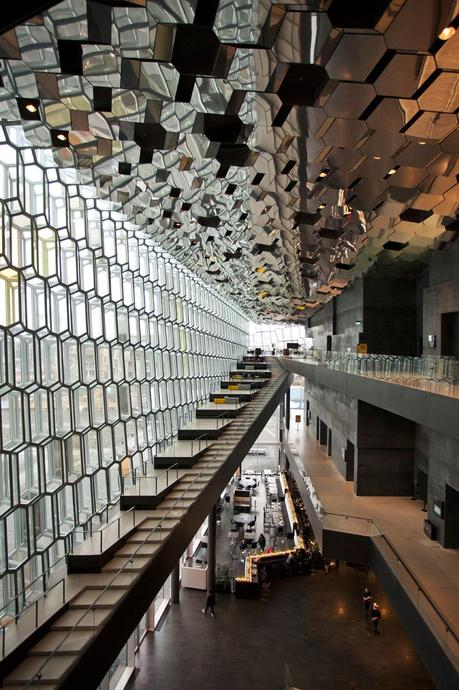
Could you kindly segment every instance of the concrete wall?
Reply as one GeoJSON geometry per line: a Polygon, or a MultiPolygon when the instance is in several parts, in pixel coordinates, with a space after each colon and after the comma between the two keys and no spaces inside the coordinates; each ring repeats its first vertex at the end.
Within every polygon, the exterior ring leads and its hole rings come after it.
{"type": "Polygon", "coordinates": [[[355,352],[359,342],[367,343],[369,353],[375,353],[415,355],[417,346],[416,327],[416,280],[406,281],[386,278],[366,276],[352,284],[341,295],[325,305],[318,313],[309,319],[308,336],[313,338],[315,349],[326,350],[327,336],[332,336],[332,350],[346,352],[355,352]]]}
{"type": "Polygon", "coordinates": [[[334,309],[333,300],[323,306],[321,310],[308,319],[307,337],[313,338],[313,345],[315,349],[323,350],[327,350],[327,336],[332,335],[334,324],[333,311],[334,309]]]}
{"type": "Polygon", "coordinates": [[[305,405],[309,400],[311,412],[311,424],[314,435],[316,430],[316,421],[318,416],[332,431],[332,451],[331,458],[342,475],[346,478],[346,465],[344,457],[344,451],[347,446],[347,440],[351,441],[355,446],[357,441],[357,400],[337,391],[331,391],[323,387],[313,384],[305,378],[305,405]]]}
{"type": "Polygon", "coordinates": [[[314,341],[314,348],[326,350],[327,336],[332,336],[332,350],[337,351],[348,351],[355,352],[359,339],[359,335],[362,330],[362,325],[357,325],[356,322],[363,322],[363,280],[358,280],[345,289],[344,293],[327,303],[318,313],[310,318],[307,333],[314,341]]]}
{"type": "Polygon", "coordinates": [[[415,436],[415,424],[404,418],[363,402],[359,400],[358,405],[357,464],[356,462],[355,494],[360,495],[412,495],[415,436]]]}
{"type": "Polygon", "coordinates": [[[415,355],[417,346],[416,337],[416,281],[366,276],[363,282],[364,287],[363,330],[362,342],[368,343],[368,353],[415,355]]]}
{"type": "Polygon", "coordinates": [[[422,319],[423,353],[428,354],[441,355],[441,314],[443,313],[459,311],[459,242],[445,246],[444,250],[433,254],[427,273],[427,277],[423,289],[422,319]],[[427,344],[427,338],[429,334],[436,336],[436,348],[429,348],[427,344]]]}
{"type": "MultiPolygon", "coordinates": [[[[437,539],[440,544],[444,545],[444,520],[436,515],[433,511],[433,499],[445,500],[445,487],[446,483],[459,492],[459,441],[445,436],[427,428],[424,428],[418,432],[423,441],[422,451],[427,455],[428,479],[428,519],[437,527],[437,539]]],[[[416,463],[423,459],[417,448],[416,463]]]]}

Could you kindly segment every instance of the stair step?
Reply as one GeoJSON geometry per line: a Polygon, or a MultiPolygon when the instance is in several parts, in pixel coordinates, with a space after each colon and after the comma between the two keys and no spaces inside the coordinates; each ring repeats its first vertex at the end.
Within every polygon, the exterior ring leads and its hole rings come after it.
{"type": "Polygon", "coordinates": [[[132,543],[128,542],[116,553],[121,556],[151,556],[159,549],[159,544],[150,543],[146,543],[141,545],[137,542],[132,543]]]}
{"type": "Polygon", "coordinates": [[[148,563],[150,559],[146,557],[141,557],[135,556],[132,563],[127,564],[127,559],[122,557],[114,557],[107,565],[102,568],[102,572],[111,573],[117,572],[125,566],[131,571],[135,572],[139,571],[148,563]]]}
{"type": "Polygon", "coordinates": [[[110,612],[108,609],[98,609],[84,613],[81,609],[71,609],[66,612],[51,626],[51,630],[68,630],[76,626],[78,630],[94,630],[94,627],[99,627],[103,621],[107,618],[110,612]]]}
{"type": "Polygon", "coordinates": [[[96,608],[111,608],[122,598],[126,591],[126,588],[120,589],[114,588],[110,588],[104,591],[100,589],[87,589],[70,602],[70,610],[77,608],[81,608],[85,609],[94,604],[96,608]]]}
{"type": "Polygon", "coordinates": [[[50,658],[47,654],[28,657],[14,669],[14,671],[5,678],[5,683],[14,686],[26,685],[39,671],[41,674],[41,679],[32,680],[32,686],[47,686],[53,684],[57,684],[63,675],[72,665],[79,658],[75,655],[55,655],[50,658]],[[47,659],[49,659],[48,663],[44,664],[47,659]]]}
{"type": "Polygon", "coordinates": [[[61,655],[65,655],[75,653],[80,653],[89,641],[93,640],[93,632],[88,630],[78,630],[68,633],[68,631],[61,630],[59,631],[51,631],[30,650],[29,655],[34,656],[48,654],[56,650],[54,654],[61,655]]]}

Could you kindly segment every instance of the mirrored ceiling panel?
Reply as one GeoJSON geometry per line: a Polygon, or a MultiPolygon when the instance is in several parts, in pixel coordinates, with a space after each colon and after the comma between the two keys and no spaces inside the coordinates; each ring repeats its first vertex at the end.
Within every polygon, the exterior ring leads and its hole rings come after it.
{"type": "Polygon", "coordinates": [[[0,35],[0,116],[5,124],[21,125],[28,143],[49,153],[49,165],[68,169],[72,184],[89,185],[194,272],[228,294],[254,319],[302,321],[379,261],[388,270],[419,270],[433,250],[455,240],[459,207],[458,80],[458,20],[455,0],[377,0],[370,2],[331,0],[277,3],[264,0],[134,0],[121,3],[66,0],[0,35]],[[399,243],[396,254],[383,247],[390,241],[399,243]]]}

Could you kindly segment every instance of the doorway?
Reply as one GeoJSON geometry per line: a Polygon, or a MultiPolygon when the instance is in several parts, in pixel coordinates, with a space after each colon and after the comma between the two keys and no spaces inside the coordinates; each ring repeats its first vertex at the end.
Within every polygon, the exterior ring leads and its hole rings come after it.
{"type": "Polygon", "coordinates": [[[416,479],[416,487],[415,498],[423,501],[424,507],[425,510],[428,498],[428,475],[423,471],[417,468],[416,479]]]}
{"type": "Polygon", "coordinates": [[[325,446],[327,445],[328,429],[327,425],[321,420],[320,421],[320,438],[319,436],[320,445],[324,445],[325,446]]]}
{"type": "Polygon", "coordinates": [[[345,477],[346,481],[354,481],[354,462],[355,448],[353,443],[347,440],[347,446],[345,450],[345,460],[346,466],[345,477]]]}
{"type": "Polygon", "coordinates": [[[332,431],[329,427],[328,432],[328,437],[327,452],[328,456],[331,456],[332,454],[332,431]]]}
{"type": "Polygon", "coordinates": [[[457,549],[459,546],[459,492],[447,484],[445,486],[444,530],[444,547],[457,549]]]}
{"type": "Polygon", "coordinates": [[[441,313],[441,356],[452,356],[459,360],[459,312],[441,313]]]}

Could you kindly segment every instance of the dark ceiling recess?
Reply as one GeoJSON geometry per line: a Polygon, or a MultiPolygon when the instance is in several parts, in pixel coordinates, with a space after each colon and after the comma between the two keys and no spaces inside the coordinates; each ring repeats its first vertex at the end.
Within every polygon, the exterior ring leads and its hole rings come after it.
{"type": "Polygon", "coordinates": [[[108,87],[95,86],[93,87],[94,99],[94,111],[100,111],[111,112],[112,108],[112,89],[108,87]]]}
{"type": "Polygon", "coordinates": [[[336,265],[337,268],[341,270],[351,270],[354,266],[354,264],[347,264],[339,262],[337,262],[336,265]]]}
{"type": "Polygon", "coordinates": [[[420,223],[427,219],[433,214],[432,210],[423,210],[412,208],[410,208],[400,214],[400,220],[416,223],[420,223]]]}
{"type": "MultiPolygon", "coordinates": [[[[328,75],[324,67],[312,64],[300,64],[288,64],[286,72],[278,89],[277,94],[284,104],[295,105],[314,105],[315,101],[328,79],[328,75]]],[[[276,82],[285,67],[282,63],[276,69],[271,80],[276,82]]]]}
{"type": "Polygon", "coordinates": [[[382,245],[384,249],[394,251],[400,251],[410,244],[407,242],[402,243],[402,242],[393,241],[389,241],[382,245]]]}
{"type": "Polygon", "coordinates": [[[63,74],[72,75],[83,75],[82,46],[78,41],[64,40],[57,40],[61,69],[63,74]]]}
{"type": "Polygon", "coordinates": [[[332,0],[328,11],[328,15],[333,26],[344,28],[353,28],[374,29],[379,20],[390,5],[392,0],[346,0],[346,3],[341,0],[332,0]]]}
{"type": "Polygon", "coordinates": [[[59,3],[62,0],[53,0],[46,2],[25,3],[23,2],[6,2],[2,3],[2,7],[0,15],[0,35],[12,28],[22,23],[59,3]]]}

